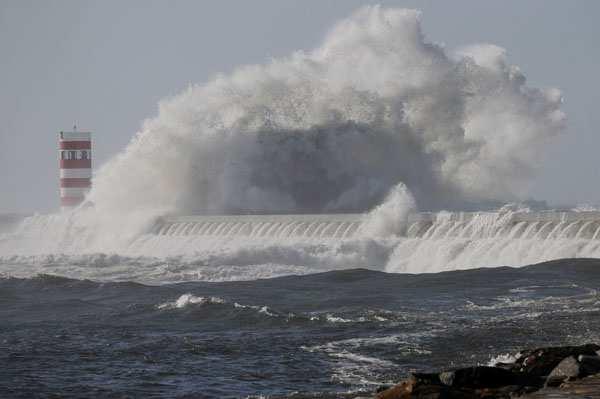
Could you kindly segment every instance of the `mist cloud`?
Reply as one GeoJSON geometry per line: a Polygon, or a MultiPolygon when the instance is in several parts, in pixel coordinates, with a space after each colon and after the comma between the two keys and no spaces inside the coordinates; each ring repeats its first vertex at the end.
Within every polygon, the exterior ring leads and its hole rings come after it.
{"type": "Polygon", "coordinates": [[[97,171],[89,198],[98,209],[110,211],[149,210],[178,213],[255,211],[272,212],[312,212],[365,211],[379,204],[393,188],[403,182],[421,209],[456,207],[463,203],[512,200],[524,194],[549,140],[563,130],[565,117],[560,109],[561,97],[559,90],[528,88],[523,72],[508,63],[504,49],[486,43],[464,47],[453,53],[424,39],[418,10],[363,7],[331,29],[321,46],[309,52],[299,52],[263,65],[244,66],[227,75],[220,75],[205,84],[192,86],[177,96],[161,101],[157,117],[147,120],[127,148],[97,171]]]}

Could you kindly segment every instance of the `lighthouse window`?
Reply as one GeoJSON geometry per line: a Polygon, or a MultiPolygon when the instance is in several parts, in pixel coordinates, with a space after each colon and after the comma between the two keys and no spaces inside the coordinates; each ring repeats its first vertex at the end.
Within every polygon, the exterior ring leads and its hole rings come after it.
{"type": "Polygon", "coordinates": [[[82,160],[86,160],[88,159],[88,155],[87,151],[83,150],[85,151],[81,151],[81,158],[82,160]]]}
{"type": "Polygon", "coordinates": [[[60,156],[62,160],[68,159],[67,158],[67,152],[65,151],[60,151],[60,156]]]}
{"type": "Polygon", "coordinates": [[[76,155],[76,151],[69,151],[69,159],[71,160],[75,160],[77,159],[76,155]]]}

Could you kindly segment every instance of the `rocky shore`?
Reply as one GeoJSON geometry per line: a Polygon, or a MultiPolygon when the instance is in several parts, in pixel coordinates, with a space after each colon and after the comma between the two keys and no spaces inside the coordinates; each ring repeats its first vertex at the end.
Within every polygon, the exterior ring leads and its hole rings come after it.
{"type": "Polygon", "coordinates": [[[588,344],[579,346],[547,347],[521,351],[513,363],[498,363],[493,366],[476,366],[433,373],[414,373],[408,378],[391,387],[382,387],[375,395],[375,399],[405,399],[412,398],[443,399],[512,398],[516,397],[531,398],[551,397],[556,398],[600,398],[600,345],[588,344]]]}

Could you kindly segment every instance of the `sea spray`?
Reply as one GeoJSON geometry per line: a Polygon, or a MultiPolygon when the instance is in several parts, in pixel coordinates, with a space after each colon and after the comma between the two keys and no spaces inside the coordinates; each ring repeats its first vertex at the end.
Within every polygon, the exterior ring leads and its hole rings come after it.
{"type": "Polygon", "coordinates": [[[558,89],[541,90],[528,87],[520,68],[510,65],[502,48],[485,44],[461,48],[456,54],[426,40],[421,29],[419,11],[364,7],[336,25],[316,49],[273,60],[265,65],[246,66],[160,102],[158,116],[147,120],[127,148],[98,171],[90,197],[97,208],[115,213],[143,208],[187,214],[201,212],[226,213],[252,210],[267,213],[366,211],[378,205],[392,188],[401,182],[409,188],[421,209],[457,208],[466,202],[509,200],[522,193],[546,143],[563,130],[564,121],[558,89]]]}
{"type": "Polygon", "coordinates": [[[40,269],[61,274],[110,279],[130,278],[152,281],[243,279],[353,267],[418,272],[477,266],[520,265],[558,256],[592,256],[599,251],[596,243],[570,236],[556,245],[544,230],[529,241],[513,239],[521,233],[492,238],[441,220],[431,231],[432,237],[404,238],[406,216],[413,210],[460,209],[467,205],[513,200],[524,194],[546,144],[565,129],[559,90],[529,88],[521,69],[510,64],[503,48],[483,43],[450,51],[425,39],[418,11],[365,6],[333,27],[320,46],[260,65],[243,66],[160,102],[158,116],[147,120],[126,148],[97,170],[86,205],[69,213],[29,217],[14,234],[1,236],[0,243],[1,272],[34,273],[40,269]],[[150,232],[157,219],[165,214],[250,213],[366,212],[363,235],[344,240],[288,236],[281,238],[230,236],[159,236],[150,232]],[[78,262],[83,259],[100,259],[104,269],[78,262]]]}
{"type": "Polygon", "coordinates": [[[403,183],[400,183],[391,190],[384,202],[376,207],[368,213],[362,226],[361,233],[366,236],[374,236],[385,237],[394,235],[398,236],[406,232],[408,221],[407,219],[409,214],[416,211],[416,203],[411,193],[403,183]]]}

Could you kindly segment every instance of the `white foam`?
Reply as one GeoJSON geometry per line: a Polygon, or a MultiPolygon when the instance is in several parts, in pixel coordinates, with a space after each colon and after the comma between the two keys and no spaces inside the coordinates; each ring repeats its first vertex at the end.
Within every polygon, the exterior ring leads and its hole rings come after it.
{"type": "Polygon", "coordinates": [[[178,309],[185,308],[191,305],[221,304],[227,303],[223,299],[216,297],[198,297],[188,293],[180,296],[176,301],[172,302],[168,302],[161,304],[156,307],[159,309],[178,309]]]}
{"type": "Polygon", "coordinates": [[[521,266],[559,258],[600,257],[600,221],[549,221],[511,222],[506,213],[483,214],[466,221],[454,218],[451,214],[441,213],[423,230],[417,221],[406,230],[411,236],[390,235],[385,237],[364,234],[349,238],[302,237],[263,237],[142,234],[115,245],[113,241],[94,242],[92,231],[72,219],[71,227],[59,231],[68,232],[51,243],[44,239],[58,226],[64,226],[58,216],[40,216],[29,219],[20,228],[18,233],[0,238],[0,273],[18,277],[30,277],[42,272],[75,278],[86,278],[100,280],[130,280],[153,283],[202,280],[215,281],[249,280],[294,274],[298,275],[346,268],[368,268],[393,272],[426,273],[480,267],[521,266]]]}
{"type": "Polygon", "coordinates": [[[383,381],[376,379],[376,375],[386,374],[390,367],[396,367],[396,364],[388,360],[362,354],[360,351],[373,346],[389,345],[394,347],[394,351],[400,349],[404,355],[428,355],[432,352],[421,346],[421,339],[436,334],[432,331],[427,332],[398,334],[387,336],[354,338],[329,342],[321,345],[309,346],[303,346],[302,349],[313,353],[322,353],[327,356],[331,364],[333,379],[343,383],[363,385],[381,385],[383,381]]]}
{"type": "Polygon", "coordinates": [[[491,367],[493,367],[499,364],[499,363],[506,364],[511,364],[515,363],[518,358],[520,357],[520,353],[513,354],[507,353],[505,354],[500,354],[496,356],[491,358],[487,365],[491,367]]]}
{"type": "Polygon", "coordinates": [[[521,266],[561,258],[600,257],[600,220],[580,220],[564,221],[549,219],[513,222],[513,211],[502,211],[479,214],[467,221],[446,217],[442,213],[428,226],[427,230],[416,236],[399,241],[385,267],[385,271],[414,273],[435,272],[482,267],[513,266],[521,266]]]}
{"type": "MultiPolygon", "coordinates": [[[[593,225],[506,225],[510,209],[496,217],[483,215],[468,223],[439,217],[427,232],[403,238],[404,233],[419,230],[406,224],[407,215],[416,208],[428,209],[513,199],[523,194],[546,143],[565,129],[559,90],[530,88],[519,69],[509,64],[504,49],[491,45],[467,46],[454,54],[424,39],[418,11],[371,6],[361,8],[334,26],[319,47],[260,65],[242,67],[160,102],[158,115],[146,121],[125,149],[97,171],[86,203],[71,212],[28,217],[13,234],[0,236],[0,273],[23,276],[44,272],[79,278],[164,282],[198,280],[242,280],[359,267],[396,272],[422,273],[486,266],[517,266],[562,257],[600,256],[600,240],[586,238],[593,225]],[[293,237],[289,224],[262,225],[255,237],[187,235],[177,233],[193,226],[176,225],[177,234],[148,234],[158,217],[168,214],[225,213],[236,210],[321,212],[366,211],[362,234],[349,234],[353,226],[334,223],[314,224],[307,236],[293,237]]],[[[220,224],[219,234],[235,226],[220,224]]]]}
{"type": "MultiPolygon", "coordinates": [[[[196,296],[190,293],[180,295],[175,301],[167,302],[157,305],[157,309],[165,310],[172,309],[181,309],[194,306],[217,305],[229,305],[236,309],[249,310],[270,317],[281,317],[281,316],[265,305],[245,305],[235,302],[232,304],[223,298],[211,296],[209,297],[196,296]]],[[[291,313],[287,315],[288,320],[295,317],[298,317],[291,313]]]]}
{"type": "MultiPolygon", "coordinates": [[[[268,306],[248,305],[243,305],[236,302],[234,305],[235,308],[246,309],[252,309],[258,312],[259,313],[272,317],[280,317],[280,315],[271,310],[268,306]]],[[[291,314],[287,314],[288,318],[292,318],[296,316],[295,315],[290,313],[291,314]]]]}

